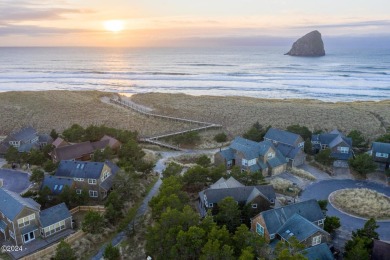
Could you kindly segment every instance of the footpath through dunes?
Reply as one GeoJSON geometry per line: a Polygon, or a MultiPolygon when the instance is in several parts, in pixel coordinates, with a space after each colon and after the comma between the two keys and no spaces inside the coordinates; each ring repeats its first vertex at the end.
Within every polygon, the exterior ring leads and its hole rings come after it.
{"type": "Polygon", "coordinates": [[[167,148],[180,151],[185,150],[177,146],[176,146],[160,141],[159,139],[170,137],[183,134],[190,132],[197,131],[205,131],[209,129],[217,129],[222,128],[223,125],[206,122],[177,117],[173,116],[169,116],[153,113],[151,108],[146,107],[142,105],[139,105],[132,101],[121,97],[113,97],[115,98],[110,98],[110,102],[124,107],[135,111],[147,117],[152,117],[165,120],[177,122],[182,122],[190,125],[191,127],[188,129],[166,133],[148,137],[141,137],[140,141],[149,143],[161,146],[167,148]]]}
{"type": "Polygon", "coordinates": [[[243,134],[257,121],[264,126],[271,125],[275,127],[284,128],[290,125],[298,124],[307,126],[312,130],[332,130],[336,128],[346,133],[352,130],[359,130],[368,138],[372,140],[386,132],[385,127],[390,125],[390,100],[376,102],[370,101],[348,102],[339,102],[333,103],[316,100],[292,99],[264,99],[234,96],[221,97],[215,96],[193,96],[182,94],[146,93],[148,94],[138,94],[131,96],[131,100],[137,103],[153,108],[156,113],[178,117],[191,118],[201,121],[209,121],[223,125],[226,130],[233,136],[243,134]]]}

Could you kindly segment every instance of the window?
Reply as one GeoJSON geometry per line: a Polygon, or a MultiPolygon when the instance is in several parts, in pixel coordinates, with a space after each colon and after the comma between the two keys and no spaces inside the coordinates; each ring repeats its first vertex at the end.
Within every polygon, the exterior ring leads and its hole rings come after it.
{"type": "Polygon", "coordinates": [[[318,221],[318,225],[320,225],[324,224],[323,219],[322,219],[318,221]]]}
{"type": "Polygon", "coordinates": [[[337,147],[337,150],[341,153],[348,153],[349,151],[349,147],[337,147]]]}
{"type": "Polygon", "coordinates": [[[18,219],[17,223],[18,221],[18,224],[19,228],[21,228],[30,224],[30,221],[35,219],[35,214],[32,214],[30,215],[20,219],[18,219]]]}
{"type": "Polygon", "coordinates": [[[248,161],[248,166],[251,166],[256,164],[256,159],[252,159],[248,161]]]}
{"type": "Polygon", "coordinates": [[[209,203],[209,207],[212,208],[213,207],[213,203],[209,203]]]}
{"type": "Polygon", "coordinates": [[[96,185],[97,181],[96,179],[88,179],[88,184],[96,185]]]}
{"type": "Polygon", "coordinates": [[[376,155],[376,157],[383,158],[388,158],[389,156],[389,154],[385,153],[381,153],[377,152],[376,155]]]}
{"type": "Polygon", "coordinates": [[[82,178],[74,178],[75,181],[83,182],[85,180],[82,178]]]}
{"type": "Polygon", "coordinates": [[[267,156],[268,158],[269,159],[270,159],[274,157],[274,153],[273,152],[269,152],[267,156]]]}
{"type": "Polygon", "coordinates": [[[246,159],[242,159],[242,166],[248,166],[248,161],[246,159]]]}
{"type": "Polygon", "coordinates": [[[82,190],[80,189],[76,189],[76,194],[80,194],[79,195],[82,193],[82,190]]]}
{"type": "Polygon", "coordinates": [[[105,171],[107,172],[104,172],[102,177],[101,180],[102,182],[107,178],[110,176],[110,172],[109,171],[105,171]]]}
{"type": "Polygon", "coordinates": [[[26,234],[23,235],[23,238],[25,243],[30,242],[30,241],[35,239],[35,236],[33,231],[31,232],[30,232],[26,234]]]}
{"type": "Polygon", "coordinates": [[[231,167],[233,163],[232,160],[230,160],[227,162],[227,166],[230,167],[231,167]]]}
{"type": "Polygon", "coordinates": [[[312,246],[313,246],[317,245],[321,243],[321,235],[317,236],[316,236],[312,238],[312,246]]]}
{"type": "Polygon", "coordinates": [[[62,230],[65,229],[65,220],[63,220],[61,221],[44,228],[43,231],[45,235],[45,237],[49,236],[62,230]]]}
{"type": "Polygon", "coordinates": [[[253,208],[257,208],[257,204],[252,204],[251,207],[253,208]]]}
{"type": "Polygon", "coordinates": [[[327,145],[326,144],[322,144],[321,147],[321,149],[326,149],[327,147],[327,145]]]}
{"type": "Polygon", "coordinates": [[[258,223],[256,223],[256,231],[259,235],[264,236],[264,227],[258,223]]]}
{"type": "Polygon", "coordinates": [[[92,197],[98,197],[98,192],[93,190],[89,190],[89,196],[92,197]]]}
{"type": "Polygon", "coordinates": [[[9,229],[9,234],[14,240],[15,238],[15,237],[14,233],[10,230],[9,229]]]}
{"type": "Polygon", "coordinates": [[[302,142],[298,144],[299,149],[300,148],[304,147],[304,142],[302,142]]]}
{"type": "Polygon", "coordinates": [[[275,234],[270,234],[270,239],[274,239],[275,238],[275,234]]]}

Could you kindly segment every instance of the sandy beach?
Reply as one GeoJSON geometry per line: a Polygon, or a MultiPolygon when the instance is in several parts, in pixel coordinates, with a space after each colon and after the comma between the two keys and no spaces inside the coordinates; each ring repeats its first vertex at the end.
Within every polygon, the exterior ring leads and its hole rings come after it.
{"type": "MultiPolygon", "coordinates": [[[[285,127],[292,124],[306,125],[312,130],[322,129],[327,130],[337,128],[347,133],[351,130],[356,129],[361,131],[368,137],[373,138],[384,133],[386,128],[390,125],[390,101],[372,102],[346,102],[330,103],[313,100],[278,100],[237,97],[193,96],[181,94],[172,94],[151,93],[134,95],[130,98],[135,102],[154,109],[155,113],[175,116],[222,124],[225,130],[232,136],[241,134],[249,128],[254,122],[259,121],[263,126],[285,127]]],[[[35,92],[8,92],[0,93],[0,132],[6,133],[16,128],[26,125],[31,125],[42,131],[49,131],[54,128],[60,131],[75,123],[85,126],[92,124],[99,124],[137,131],[142,135],[152,135],[187,128],[187,125],[146,117],[117,106],[102,102],[101,98],[113,94],[94,91],[37,91],[35,92]]]]}

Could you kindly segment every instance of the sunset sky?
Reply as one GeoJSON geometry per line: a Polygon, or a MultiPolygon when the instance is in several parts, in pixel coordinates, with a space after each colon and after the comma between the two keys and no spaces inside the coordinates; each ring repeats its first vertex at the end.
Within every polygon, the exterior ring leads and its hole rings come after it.
{"type": "Polygon", "coordinates": [[[220,42],[231,40],[246,42],[254,39],[295,38],[315,29],[328,37],[373,36],[377,37],[390,35],[390,0],[329,0],[325,1],[311,0],[200,0],[193,1],[183,0],[111,0],[107,1],[97,0],[0,0],[0,46],[165,46],[174,46],[210,42],[220,42]],[[117,32],[109,31],[104,23],[111,20],[119,20],[120,27],[117,32]]]}

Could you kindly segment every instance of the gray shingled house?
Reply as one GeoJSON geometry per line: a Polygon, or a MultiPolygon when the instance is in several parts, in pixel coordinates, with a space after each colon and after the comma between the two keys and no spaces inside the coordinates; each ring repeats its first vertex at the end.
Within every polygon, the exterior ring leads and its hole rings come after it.
{"type": "Polygon", "coordinates": [[[229,170],[234,166],[239,166],[242,171],[248,171],[253,172],[260,171],[265,176],[270,176],[282,173],[286,170],[287,160],[279,150],[275,148],[271,141],[256,142],[240,137],[236,137],[227,149],[220,151],[214,155],[215,164],[224,164],[229,170]]]}
{"type": "Polygon", "coordinates": [[[17,245],[20,246],[30,242],[34,240],[38,237],[48,237],[57,233],[65,229],[72,229],[72,218],[64,203],[55,206],[41,211],[40,209],[40,205],[30,198],[24,198],[13,192],[0,188],[0,239],[12,241],[17,245]]]}
{"type": "Polygon", "coordinates": [[[307,247],[313,246],[330,241],[330,235],[322,229],[324,224],[325,217],[316,200],[310,200],[282,207],[261,212],[258,215],[251,219],[251,230],[259,235],[264,237],[267,241],[271,241],[277,239],[284,241],[288,241],[290,237],[295,236],[299,242],[307,247]]]}
{"type": "Polygon", "coordinates": [[[304,250],[302,252],[307,259],[310,260],[334,260],[335,258],[331,251],[329,247],[326,243],[322,243],[318,245],[317,245],[307,248],[304,250]]]}
{"type": "Polygon", "coordinates": [[[232,177],[227,180],[222,178],[205,190],[199,192],[198,203],[198,208],[201,216],[205,217],[209,209],[213,215],[218,214],[218,203],[226,197],[232,197],[237,202],[241,209],[246,206],[250,208],[249,213],[252,217],[262,211],[270,209],[274,204],[276,195],[272,185],[245,186],[232,177]]]}
{"type": "Polygon", "coordinates": [[[264,137],[264,141],[265,140],[271,141],[274,145],[288,160],[288,165],[291,167],[295,167],[301,165],[305,162],[306,156],[303,150],[304,148],[304,140],[300,135],[279,129],[275,128],[270,128],[264,137]]]}
{"type": "Polygon", "coordinates": [[[322,150],[329,148],[331,151],[331,156],[337,160],[347,160],[353,156],[352,143],[352,139],[343,135],[342,133],[337,130],[334,130],[329,133],[318,134],[316,135],[312,135],[311,141],[314,153],[317,153],[322,150]]]}
{"type": "Polygon", "coordinates": [[[60,162],[57,170],[53,178],[49,180],[50,177],[45,177],[43,184],[47,183],[49,188],[54,192],[53,187],[59,187],[65,183],[64,179],[68,180],[70,179],[73,181],[69,181],[69,185],[76,189],[77,193],[81,195],[82,189],[87,189],[90,197],[102,200],[107,196],[112,186],[112,180],[119,169],[116,165],[109,161],[103,162],[91,162],[77,161],[65,160],[60,162]]]}
{"type": "Polygon", "coordinates": [[[372,148],[370,152],[372,156],[373,160],[378,166],[379,169],[382,170],[389,169],[390,161],[390,143],[373,142],[372,144],[372,148]]]}
{"type": "Polygon", "coordinates": [[[52,138],[46,134],[39,134],[33,127],[29,126],[30,127],[23,128],[17,131],[10,133],[5,140],[1,143],[0,148],[0,154],[4,154],[7,152],[8,148],[12,146],[18,149],[19,152],[28,152],[34,149],[38,149],[43,147],[43,146],[52,142],[52,138]]]}

